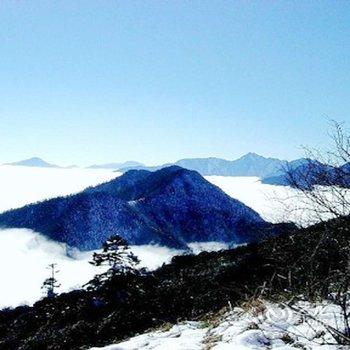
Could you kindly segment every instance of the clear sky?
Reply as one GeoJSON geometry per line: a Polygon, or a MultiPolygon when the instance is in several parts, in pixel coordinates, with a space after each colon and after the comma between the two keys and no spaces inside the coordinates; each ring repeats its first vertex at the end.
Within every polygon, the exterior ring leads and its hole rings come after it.
{"type": "Polygon", "coordinates": [[[181,158],[214,156],[232,159],[250,151],[269,156],[291,159],[301,155],[300,145],[320,146],[327,142],[327,117],[350,123],[350,1],[196,1],[68,0],[53,1],[1,0],[0,5],[0,163],[36,156],[65,165],[72,163],[83,165],[113,161],[138,160],[152,165],[181,158]]]}

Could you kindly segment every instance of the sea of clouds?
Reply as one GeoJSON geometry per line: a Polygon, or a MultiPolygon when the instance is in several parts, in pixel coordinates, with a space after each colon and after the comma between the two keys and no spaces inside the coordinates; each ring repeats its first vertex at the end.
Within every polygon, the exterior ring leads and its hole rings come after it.
{"type": "MultiPolygon", "coordinates": [[[[57,277],[61,285],[59,292],[68,291],[82,286],[95,274],[101,272],[89,263],[93,252],[85,252],[69,249],[66,245],[51,241],[40,234],[26,229],[5,229],[0,231],[0,307],[13,306],[26,303],[30,304],[43,297],[42,283],[49,273],[46,265],[57,262],[59,271],[57,277]]],[[[93,186],[110,180],[120,175],[109,170],[73,169],[33,168],[17,166],[0,166],[0,212],[13,208],[17,208],[26,204],[58,196],[76,193],[89,186],[93,186]]],[[[218,186],[229,195],[240,200],[251,207],[259,213],[267,220],[275,222],[287,220],[297,222],[301,217],[297,211],[293,210],[301,201],[295,197],[295,191],[286,187],[263,185],[257,178],[249,177],[231,177],[211,176],[206,179],[218,186]]],[[[131,248],[141,261],[140,266],[154,269],[170,261],[173,256],[185,252],[158,246],[136,246],[131,248]]],[[[191,243],[190,248],[196,253],[205,250],[216,250],[226,248],[224,244],[212,242],[204,243],[191,243]]]]}
{"type": "MultiPolygon", "coordinates": [[[[99,268],[94,266],[89,263],[91,259],[93,252],[82,252],[78,250],[71,249],[65,245],[52,241],[37,233],[26,229],[5,229],[0,231],[0,308],[11,306],[16,306],[22,304],[31,304],[44,296],[44,292],[41,288],[43,282],[50,274],[50,270],[47,268],[50,263],[57,263],[57,280],[61,285],[56,292],[63,292],[82,287],[86,283],[96,274],[103,271],[99,268]]],[[[165,263],[169,262],[174,255],[182,254],[183,251],[163,247],[148,245],[143,246],[132,246],[131,250],[138,256],[141,261],[138,267],[145,267],[149,269],[154,269],[165,263]]]]}

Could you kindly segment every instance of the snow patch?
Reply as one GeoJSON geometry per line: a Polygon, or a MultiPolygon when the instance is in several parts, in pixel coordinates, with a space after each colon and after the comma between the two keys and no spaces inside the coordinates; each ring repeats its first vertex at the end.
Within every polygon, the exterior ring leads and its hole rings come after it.
{"type": "Polygon", "coordinates": [[[91,350],[103,349],[106,350],[138,350],[136,349],[159,350],[163,349],[172,350],[190,350],[201,349],[202,340],[208,330],[202,327],[201,322],[185,322],[185,323],[173,326],[169,331],[158,331],[149,333],[132,338],[129,340],[118,345],[112,345],[101,348],[92,348],[91,350]]]}
{"type": "Polygon", "coordinates": [[[337,327],[342,324],[342,317],[339,307],[326,301],[315,304],[307,302],[301,302],[295,305],[319,320],[315,321],[282,305],[264,302],[264,306],[258,313],[254,308],[250,309],[235,308],[231,311],[221,316],[211,324],[210,322],[184,322],[173,326],[168,330],[149,332],[132,338],[126,341],[100,348],[92,348],[91,350],[101,349],[106,350],[157,350],[178,349],[201,350],[205,349],[220,350],[246,350],[269,349],[290,350],[294,349],[323,350],[347,349],[334,344],[334,340],[326,330],[325,325],[337,327]]]}

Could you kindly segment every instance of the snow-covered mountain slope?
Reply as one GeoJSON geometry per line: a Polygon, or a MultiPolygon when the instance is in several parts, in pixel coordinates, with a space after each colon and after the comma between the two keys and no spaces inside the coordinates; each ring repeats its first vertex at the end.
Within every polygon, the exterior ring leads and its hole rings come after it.
{"type": "Polygon", "coordinates": [[[264,237],[281,233],[282,225],[274,225],[262,219],[259,214],[239,201],[233,198],[203,178],[199,173],[176,166],[172,166],[153,172],[142,170],[132,170],[109,182],[93,187],[74,195],[56,198],[27,206],[0,214],[0,226],[8,228],[27,228],[39,232],[52,239],[83,250],[99,249],[105,240],[112,235],[118,234],[134,245],[155,244],[180,249],[187,248],[187,243],[215,241],[239,244],[260,240],[264,237]]]}
{"type": "MultiPolygon", "coordinates": [[[[121,175],[110,170],[101,170],[85,169],[41,168],[17,166],[0,166],[0,213],[10,209],[21,207],[28,204],[56,197],[77,193],[88,187],[103,183],[121,175]]],[[[241,201],[256,211],[267,221],[273,222],[292,221],[299,224],[305,224],[312,213],[304,210],[309,204],[297,191],[289,187],[264,184],[256,177],[205,176],[207,180],[220,188],[230,196],[241,201]]],[[[315,217],[313,223],[320,218],[315,217]]]]}
{"type": "MultiPolygon", "coordinates": [[[[17,166],[4,166],[0,167],[0,213],[10,209],[21,207],[28,204],[56,197],[77,193],[90,186],[94,186],[101,183],[106,182],[121,175],[110,170],[101,170],[85,169],[41,168],[17,166]]],[[[315,222],[319,220],[311,210],[304,210],[310,207],[310,203],[297,191],[287,186],[280,186],[264,184],[256,177],[205,176],[207,180],[220,188],[230,196],[239,200],[257,212],[267,221],[276,223],[286,221],[290,221],[304,225],[310,222],[315,222]]]]}
{"type": "Polygon", "coordinates": [[[217,350],[251,350],[264,349],[295,350],[299,349],[318,350],[333,350],[348,349],[334,345],[335,341],[325,327],[331,326],[340,330],[343,323],[340,308],[332,303],[325,302],[314,304],[307,302],[300,302],[294,306],[299,308],[310,316],[310,318],[282,305],[261,301],[258,307],[240,308],[235,308],[231,311],[218,316],[212,320],[199,322],[189,321],[137,336],[123,342],[99,348],[95,347],[90,350],[184,350],[204,350],[208,349],[217,350]],[[311,318],[315,317],[317,321],[311,318]]]}

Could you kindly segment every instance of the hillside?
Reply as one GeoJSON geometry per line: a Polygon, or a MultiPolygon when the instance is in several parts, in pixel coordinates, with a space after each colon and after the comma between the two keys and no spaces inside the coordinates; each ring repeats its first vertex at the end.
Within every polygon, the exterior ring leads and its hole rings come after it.
{"type": "Polygon", "coordinates": [[[56,198],[0,214],[0,226],[7,228],[28,228],[41,233],[52,239],[80,249],[87,250],[99,248],[106,238],[114,234],[120,234],[131,244],[158,244],[178,248],[186,248],[188,243],[214,241],[238,244],[260,240],[267,235],[276,234],[280,231],[280,227],[266,222],[254,211],[237,200],[230,197],[217,187],[208,182],[196,172],[173,166],[155,172],[141,171],[131,171],[107,183],[91,188],[72,196],[56,198]]]}
{"type": "Polygon", "coordinates": [[[31,307],[22,306],[15,309],[0,311],[0,347],[6,349],[50,348],[55,349],[78,349],[113,343],[155,327],[181,320],[192,320],[215,313],[229,304],[236,305],[253,298],[263,285],[263,297],[273,300],[290,299],[292,295],[304,294],[310,298],[323,297],[328,294],[333,283],[337,281],[337,274],[345,270],[348,256],[348,232],[350,228],[350,218],[342,218],[301,230],[295,231],[257,244],[253,244],[233,250],[176,257],[170,263],[150,274],[118,276],[100,290],[89,292],[81,290],[63,294],[53,299],[43,299],[31,307]],[[327,229],[328,236],[323,236],[327,229]],[[290,279],[283,277],[290,275],[290,279]]]}

